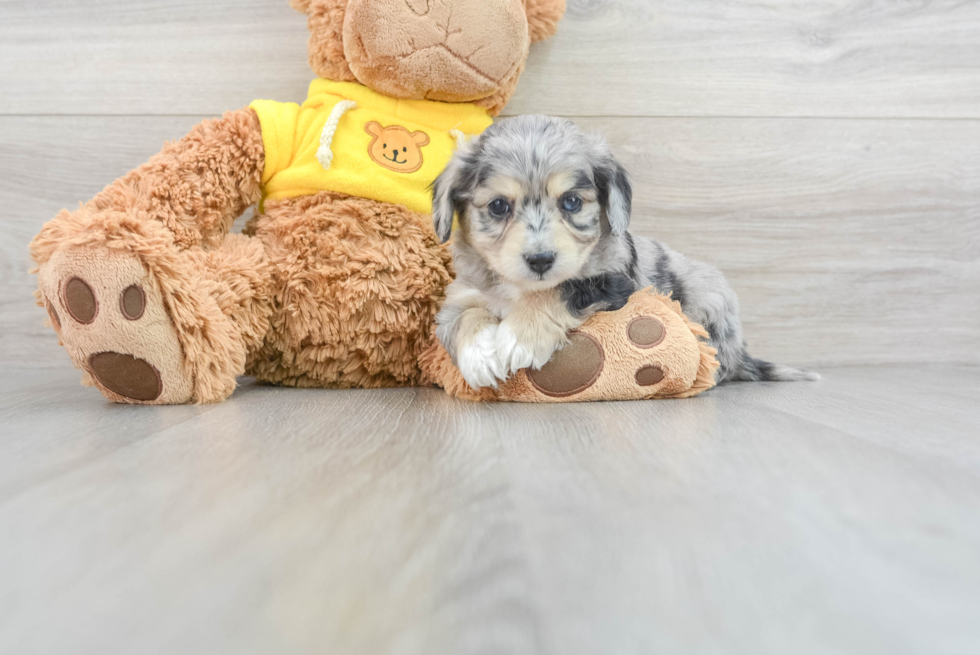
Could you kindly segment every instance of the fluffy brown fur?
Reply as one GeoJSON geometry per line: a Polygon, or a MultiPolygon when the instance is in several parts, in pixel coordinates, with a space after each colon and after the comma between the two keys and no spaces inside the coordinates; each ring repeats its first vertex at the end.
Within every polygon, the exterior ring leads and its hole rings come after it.
{"type": "Polygon", "coordinates": [[[249,360],[248,370],[261,380],[290,386],[377,387],[414,385],[422,381],[417,358],[432,339],[434,318],[451,278],[451,253],[436,240],[429,216],[411,212],[404,207],[331,193],[266,204],[266,214],[254,217],[247,230],[264,244],[274,265],[274,317],[264,344],[249,360]]]}
{"type": "Polygon", "coordinates": [[[309,49],[309,63],[314,72],[320,77],[337,81],[357,81],[349,67],[344,53],[343,34],[344,19],[348,0],[290,0],[291,5],[299,11],[308,15],[308,27],[310,31],[309,49]]]}
{"type": "Polygon", "coordinates": [[[529,34],[532,42],[536,42],[552,37],[557,31],[559,22],[566,10],[566,0],[524,0],[529,28],[529,34]]]}
{"type": "Polygon", "coordinates": [[[107,187],[84,206],[91,213],[126,210],[136,219],[159,221],[173,233],[176,246],[184,248],[200,244],[207,239],[220,238],[227,233],[235,219],[261,198],[260,182],[264,164],[264,149],[258,117],[249,108],[226,113],[221,119],[204,121],[183,138],[166,146],[146,163],[107,187]]]}

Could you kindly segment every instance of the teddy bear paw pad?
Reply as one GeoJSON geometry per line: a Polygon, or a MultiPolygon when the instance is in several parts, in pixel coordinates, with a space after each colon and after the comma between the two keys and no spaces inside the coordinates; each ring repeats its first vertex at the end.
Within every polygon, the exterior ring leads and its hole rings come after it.
{"type": "Polygon", "coordinates": [[[104,352],[91,355],[89,359],[89,366],[93,376],[101,386],[123,397],[138,401],[148,402],[158,399],[163,391],[162,381],[158,370],[147,361],[133,356],[114,352],[104,352]]]}
{"type": "Polygon", "coordinates": [[[667,333],[665,328],[661,322],[655,318],[647,316],[639,316],[630,321],[627,327],[627,335],[630,342],[635,346],[643,349],[652,348],[663,342],[666,337],[667,333]]]}
{"type": "Polygon", "coordinates": [[[600,376],[605,365],[605,353],[598,340],[583,332],[574,332],[569,335],[570,343],[555,353],[550,361],[539,370],[527,369],[528,378],[537,390],[549,397],[563,397],[575,395],[593,386],[600,376]]]}
{"type": "Polygon", "coordinates": [[[159,285],[135,255],[105,248],[75,247],[56,253],[39,271],[40,286],[51,323],[77,367],[85,371],[109,400],[130,403],[181,403],[190,400],[193,392],[193,380],[185,371],[183,353],[176,330],[170,320],[159,285]]]}
{"type": "Polygon", "coordinates": [[[649,365],[641,367],[636,373],[635,377],[637,384],[642,387],[652,386],[661,382],[665,376],[663,369],[657,365],[649,365]]]}

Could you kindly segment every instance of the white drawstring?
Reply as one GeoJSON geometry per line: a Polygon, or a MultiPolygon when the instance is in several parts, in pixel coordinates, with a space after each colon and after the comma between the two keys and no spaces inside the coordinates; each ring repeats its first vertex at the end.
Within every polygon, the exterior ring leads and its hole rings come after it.
{"type": "Polygon", "coordinates": [[[465,134],[461,130],[457,129],[452,129],[447,133],[456,140],[456,144],[458,149],[463,148],[467,143],[467,139],[465,134]]]}
{"type": "Polygon", "coordinates": [[[347,111],[357,108],[357,102],[350,100],[344,100],[337,103],[334,107],[321,133],[320,144],[319,148],[316,154],[316,158],[325,170],[329,170],[333,161],[332,142],[340,120],[347,111]]]}

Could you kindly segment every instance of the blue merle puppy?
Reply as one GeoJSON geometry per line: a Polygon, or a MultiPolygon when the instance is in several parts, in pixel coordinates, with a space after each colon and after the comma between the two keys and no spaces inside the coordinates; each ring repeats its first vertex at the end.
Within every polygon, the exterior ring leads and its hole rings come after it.
{"type": "Polygon", "coordinates": [[[737,296],[717,268],[682,256],[662,243],[629,234],[632,192],[629,177],[600,136],[586,135],[569,120],[535,114],[501,120],[460,150],[433,186],[433,220],[438,237],[447,242],[459,217],[453,247],[457,277],[447,290],[447,299],[437,318],[437,335],[468,383],[475,388],[493,386],[524,367],[541,368],[567,340],[566,333],[580,326],[593,312],[620,309],[635,290],[653,286],[678,300],[688,317],[706,327],[721,364],[717,380],[804,380],[819,376],[750,357],[743,339],[737,296]]]}

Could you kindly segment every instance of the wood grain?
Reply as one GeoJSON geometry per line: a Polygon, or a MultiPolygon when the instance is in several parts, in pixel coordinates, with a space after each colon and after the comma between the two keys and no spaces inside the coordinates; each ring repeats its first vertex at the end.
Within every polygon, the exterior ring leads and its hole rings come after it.
{"type": "Polygon", "coordinates": [[[705,0],[570,0],[567,18],[556,39],[533,53],[509,113],[546,113],[562,115],[673,116],[980,117],[980,45],[975,37],[980,29],[980,5],[952,0],[915,2],[866,2],[858,0],[813,0],[716,2],[705,0]]]}
{"type": "MultiPolygon", "coordinates": [[[[545,113],[580,116],[692,116],[980,117],[980,4],[950,0],[911,2],[865,2],[857,0],[713,2],[709,0],[569,0],[567,15],[555,40],[536,47],[509,113],[545,113]]],[[[290,9],[285,0],[212,0],[208,2],[129,0],[34,0],[30,2],[0,1],[0,78],[5,84],[0,100],[0,114],[220,114],[262,96],[285,101],[303,99],[311,74],[306,62],[307,35],[304,18],[290,9]]]]}
{"type": "Polygon", "coordinates": [[[824,365],[941,361],[980,364],[980,350],[974,345],[980,330],[980,158],[980,122],[890,120],[877,122],[829,119],[580,119],[582,125],[604,133],[635,178],[634,232],[663,240],[691,256],[716,264],[728,277],[740,297],[748,342],[756,353],[772,359],[824,365]]]}
{"type": "MultiPolygon", "coordinates": [[[[681,251],[721,267],[740,295],[749,342],[755,355],[802,365],[953,362],[980,364],[975,341],[980,329],[980,158],[980,123],[968,121],[797,119],[699,119],[595,118],[578,120],[583,127],[604,133],[635,179],[634,233],[662,239],[681,251]]],[[[61,208],[91,197],[105,184],[145,160],[168,139],[178,138],[197,121],[197,117],[0,117],[0,178],[10,183],[0,189],[8,236],[0,242],[0,271],[7,282],[0,291],[2,360],[64,367],[66,358],[30,297],[35,282],[28,274],[27,243],[40,226],[61,208]]]]}
{"type": "Polygon", "coordinates": [[[59,371],[36,372],[0,398],[0,634],[0,652],[269,653],[395,653],[406,655],[649,653],[968,653],[980,642],[974,608],[980,603],[980,526],[974,518],[980,498],[978,367],[915,367],[828,370],[822,383],[728,385],[691,400],[549,406],[487,405],[457,401],[436,390],[331,391],[276,389],[247,384],[228,402],[208,408],[112,407],[59,371]]]}

